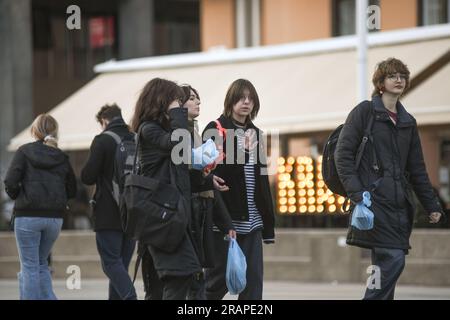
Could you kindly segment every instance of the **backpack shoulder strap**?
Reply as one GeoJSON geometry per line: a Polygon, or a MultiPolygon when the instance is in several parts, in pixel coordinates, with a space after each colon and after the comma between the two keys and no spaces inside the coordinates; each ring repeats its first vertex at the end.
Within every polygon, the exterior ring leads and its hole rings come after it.
{"type": "Polygon", "coordinates": [[[219,134],[225,141],[226,135],[226,129],[224,128],[223,127],[218,119],[216,120],[215,121],[217,130],[218,128],[219,134]]]}
{"type": "Polygon", "coordinates": [[[120,144],[122,140],[120,136],[112,131],[111,131],[107,130],[109,131],[105,131],[101,134],[105,134],[112,137],[118,145],[119,144],[120,144]]]}
{"type": "MultiPolygon", "coordinates": [[[[355,168],[358,169],[360,164],[365,147],[369,139],[370,139],[372,143],[373,141],[371,133],[373,126],[375,116],[374,114],[373,105],[371,101],[370,104],[369,118],[367,126],[365,129],[363,138],[357,151],[355,164],[355,168]]],[[[374,161],[377,163],[376,155],[374,161]]]]}

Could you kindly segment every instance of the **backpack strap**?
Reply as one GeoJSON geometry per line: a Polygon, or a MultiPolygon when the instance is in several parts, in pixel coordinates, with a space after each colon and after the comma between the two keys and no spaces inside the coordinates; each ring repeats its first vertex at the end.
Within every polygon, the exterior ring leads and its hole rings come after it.
{"type": "MultiPolygon", "coordinates": [[[[216,120],[215,121],[217,130],[218,130],[220,138],[221,136],[223,140],[224,143],[226,139],[226,134],[227,130],[224,128],[223,127],[218,119],[216,120]]],[[[219,154],[218,158],[216,159],[214,163],[217,163],[223,160],[226,156],[224,152],[223,151],[223,146],[218,146],[219,154]]]]}
{"type": "Polygon", "coordinates": [[[215,120],[217,131],[218,129],[219,134],[223,139],[224,142],[226,138],[226,131],[228,131],[224,128],[223,127],[218,119],[216,120],[215,120]]]}
{"type": "Polygon", "coordinates": [[[117,134],[112,131],[107,130],[109,131],[105,131],[101,134],[105,134],[110,136],[114,139],[117,144],[120,144],[122,141],[121,137],[117,134]]]}
{"type": "Polygon", "coordinates": [[[372,158],[373,162],[372,167],[377,173],[380,169],[380,166],[378,160],[377,154],[374,142],[373,141],[372,131],[375,118],[373,105],[371,101],[370,104],[370,112],[368,124],[364,132],[364,135],[361,142],[356,155],[355,167],[356,171],[359,168],[364,150],[366,145],[369,140],[373,146],[372,151],[372,158]]]}

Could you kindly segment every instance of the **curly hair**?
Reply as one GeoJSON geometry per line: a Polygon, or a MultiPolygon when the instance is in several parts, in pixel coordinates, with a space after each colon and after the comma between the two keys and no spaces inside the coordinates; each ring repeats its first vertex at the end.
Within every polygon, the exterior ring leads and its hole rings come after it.
{"type": "Polygon", "coordinates": [[[388,75],[393,74],[400,73],[406,75],[406,84],[404,93],[409,86],[410,82],[410,72],[406,64],[404,64],[401,60],[394,58],[389,58],[385,60],[378,63],[375,71],[372,78],[372,82],[374,86],[374,89],[372,93],[372,97],[380,95],[380,91],[384,91],[384,81],[388,75]]]}

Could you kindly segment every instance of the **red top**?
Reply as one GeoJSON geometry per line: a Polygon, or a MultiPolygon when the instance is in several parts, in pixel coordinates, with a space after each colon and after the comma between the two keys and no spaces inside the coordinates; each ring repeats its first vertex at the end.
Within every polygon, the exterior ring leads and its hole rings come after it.
{"type": "Polygon", "coordinates": [[[386,109],[389,115],[394,121],[396,124],[397,122],[397,117],[398,119],[397,114],[398,113],[391,112],[390,110],[386,109]]]}

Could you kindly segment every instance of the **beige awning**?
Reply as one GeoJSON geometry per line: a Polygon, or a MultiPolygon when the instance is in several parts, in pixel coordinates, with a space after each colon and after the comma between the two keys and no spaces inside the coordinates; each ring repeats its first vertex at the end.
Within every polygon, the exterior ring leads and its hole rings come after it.
{"type": "MultiPolygon", "coordinates": [[[[140,91],[147,81],[155,77],[167,78],[181,83],[189,83],[199,91],[201,99],[201,115],[199,119],[201,128],[209,121],[215,119],[221,114],[226,91],[231,82],[238,78],[248,78],[255,86],[260,96],[261,108],[256,124],[265,130],[278,130],[282,133],[312,132],[332,129],[344,120],[349,111],[357,104],[357,73],[356,66],[357,58],[355,49],[338,48],[327,52],[294,54],[280,57],[247,59],[240,61],[190,65],[146,69],[135,71],[108,72],[99,75],[53,109],[51,113],[60,123],[60,147],[66,150],[88,149],[94,136],[101,131],[95,120],[95,115],[99,108],[106,103],[116,102],[122,109],[125,120],[130,119],[140,91]]],[[[450,123],[450,65],[447,65],[409,94],[403,101],[405,106],[416,118],[420,125],[441,124],[450,123]]],[[[368,53],[369,76],[378,62],[389,57],[396,57],[407,63],[413,76],[433,62],[450,48],[450,35],[424,40],[373,46],[368,53]]],[[[13,150],[30,139],[28,128],[11,140],[9,149],[13,150]]]]}

